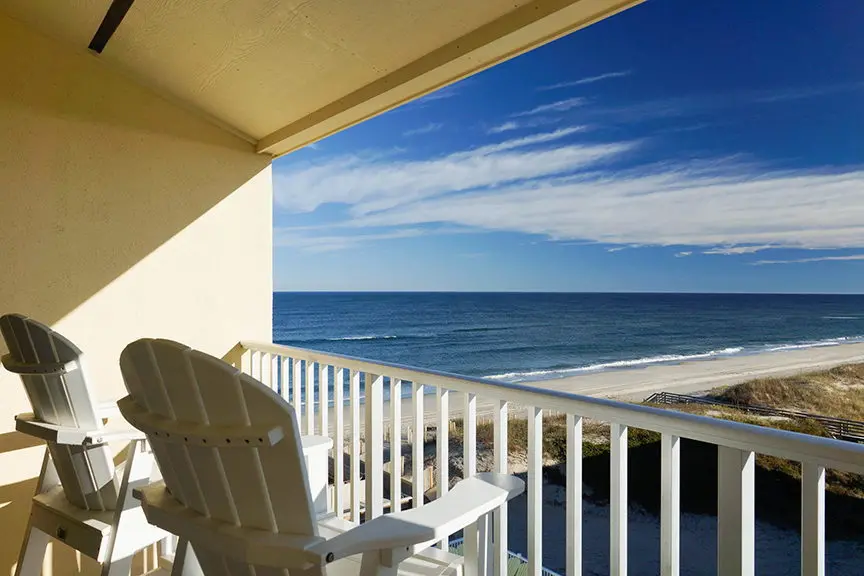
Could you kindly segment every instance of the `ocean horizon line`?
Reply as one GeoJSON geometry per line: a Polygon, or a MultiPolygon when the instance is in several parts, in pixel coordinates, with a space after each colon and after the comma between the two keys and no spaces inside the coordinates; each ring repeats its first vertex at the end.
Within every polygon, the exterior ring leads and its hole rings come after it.
{"type": "Polygon", "coordinates": [[[771,292],[717,291],[713,292],[697,291],[629,291],[625,290],[611,291],[594,291],[590,290],[580,291],[549,290],[527,291],[500,290],[359,290],[274,290],[272,294],[326,295],[331,294],[352,295],[350,294],[372,295],[429,294],[449,294],[460,295],[473,294],[477,295],[492,294],[529,295],[644,295],[667,295],[744,296],[864,296],[864,292],[771,292]]]}

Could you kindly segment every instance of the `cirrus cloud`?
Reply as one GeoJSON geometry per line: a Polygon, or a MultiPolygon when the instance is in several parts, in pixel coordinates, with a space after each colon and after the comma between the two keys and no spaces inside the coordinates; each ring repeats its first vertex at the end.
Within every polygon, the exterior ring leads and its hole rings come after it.
{"type": "MultiPolygon", "coordinates": [[[[544,236],[552,240],[588,241],[618,246],[677,246],[694,247],[707,254],[744,255],[775,248],[828,249],[864,247],[864,170],[856,168],[823,170],[809,169],[779,171],[738,157],[681,162],[627,164],[640,142],[573,142],[584,128],[576,126],[458,151],[435,158],[407,159],[392,156],[332,158],[296,166],[275,176],[277,207],[292,213],[310,212],[326,204],[343,204],[346,218],[329,224],[327,246],[340,246],[334,235],[347,238],[363,233],[385,236],[401,229],[419,230],[441,225],[481,230],[518,232],[544,236]]],[[[304,235],[313,236],[316,230],[303,230],[304,235]]]]}

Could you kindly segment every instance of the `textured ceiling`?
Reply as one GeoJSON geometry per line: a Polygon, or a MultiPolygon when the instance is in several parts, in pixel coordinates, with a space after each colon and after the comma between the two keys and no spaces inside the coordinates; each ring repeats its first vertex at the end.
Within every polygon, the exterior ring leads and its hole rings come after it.
{"type": "MultiPolygon", "coordinates": [[[[634,0],[384,0],[136,0],[99,58],[153,89],[194,108],[259,145],[260,150],[276,154],[287,152],[634,4],[634,0]]],[[[82,50],[87,46],[110,5],[110,0],[3,0],[0,10],[82,50]]]]}

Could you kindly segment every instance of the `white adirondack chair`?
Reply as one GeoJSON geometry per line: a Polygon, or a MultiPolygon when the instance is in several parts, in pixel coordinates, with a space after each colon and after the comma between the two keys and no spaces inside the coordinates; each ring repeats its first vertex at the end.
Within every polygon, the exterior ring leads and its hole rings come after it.
{"type": "Polygon", "coordinates": [[[323,521],[314,514],[294,408],[266,386],[218,359],[171,341],[144,339],[130,344],[121,355],[121,369],[130,395],[117,403],[128,421],[146,433],[163,473],[164,481],[136,491],[149,521],[181,538],[174,571],[200,569],[207,576],[228,576],[345,575],[414,574],[459,576],[463,570],[458,557],[431,547],[434,543],[480,519],[525,489],[522,480],[502,474],[480,474],[459,483],[445,496],[421,508],[377,517],[357,526],[335,517],[323,521]]]}
{"type": "MultiPolygon", "coordinates": [[[[151,453],[147,452],[145,436],[125,423],[122,429],[104,428],[102,420],[112,415],[110,409],[97,407],[92,400],[83,366],[81,351],[65,338],[39,322],[18,314],[0,316],[0,330],[9,350],[2,358],[2,364],[9,371],[20,375],[33,409],[33,414],[21,414],[16,417],[16,430],[46,441],[47,447],[15,575],[20,576],[36,576],[40,574],[47,545],[53,537],[101,563],[103,576],[129,575],[134,553],[168,536],[147,522],[139,502],[132,497],[132,488],[149,484],[155,464],[151,453]],[[129,441],[125,462],[115,468],[108,442],[129,441]]],[[[120,419],[116,404],[112,404],[114,416],[120,419]]]]}

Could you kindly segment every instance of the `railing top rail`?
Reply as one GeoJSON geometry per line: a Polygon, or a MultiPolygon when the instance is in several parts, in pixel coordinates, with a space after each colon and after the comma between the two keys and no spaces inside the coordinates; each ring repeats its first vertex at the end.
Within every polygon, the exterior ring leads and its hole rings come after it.
{"type": "Polygon", "coordinates": [[[510,401],[522,405],[563,412],[710,443],[805,462],[810,462],[831,468],[864,474],[864,445],[837,440],[663,409],[602,398],[591,397],[572,393],[412,367],[394,363],[375,361],[338,354],[263,342],[241,341],[240,345],[247,349],[331,365],[358,371],[399,378],[405,381],[418,382],[461,392],[469,392],[485,398],[510,401]]]}

